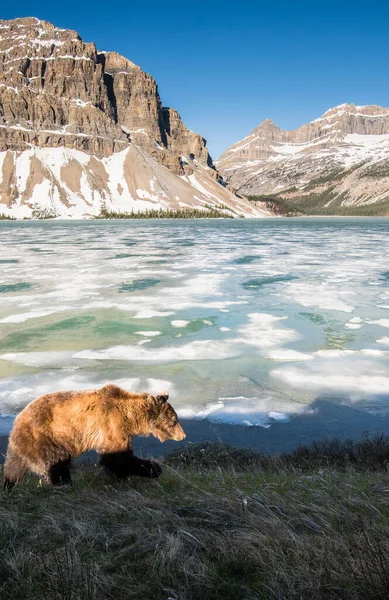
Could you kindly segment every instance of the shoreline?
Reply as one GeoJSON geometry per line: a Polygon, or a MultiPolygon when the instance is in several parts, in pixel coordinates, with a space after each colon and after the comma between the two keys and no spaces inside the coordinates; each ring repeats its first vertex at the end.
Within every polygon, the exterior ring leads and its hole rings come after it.
{"type": "MultiPolygon", "coordinates": [[[[186,419],[179,419],[187,435],[186,439],[181,442],[168,441],[162,444],[155,438],[134,438],[133,445],[136,454],[140,456],[148,456],[159,458],[180,447],[206,441],[221,441],[230,446],[241,447],[246,447],[272,455],[289,452],[301,446],[310,444],[316,441],[322,441],[336,438],[342,441],[347,439],[358,440],[367,435],[371,436],[389,433],[389,415],[380,416],[322,399],[318,399],[311,406],[313,413],[292,416],[288,422],[276,422],[269,429],[257,426],[250,427],[206,420],[186,419]]],[[[4,461],[8,440],[8,435],[0,435],[0,464],[4,461]]],[[[84,454],[81,460],[88,460],[94,459],[94,454],[90,453],[89,458],[84,454]]]]}
{"type": "MultiPolygon", "coordinates": [[[[196,220],[205,221],[212,221],[239,220],[239,217],[223,217],[221,216],[215,217],[145,217],[141,218],[137,217],[120,218],[120,217],[115,218],[109,217],[104,218],[94,217],[91,218],[87,217],[84,218],[79,216],[66,218],[61,217],[36,219],[32,218],[0,217],[0,222],[26,223],[35,222],[82,222],[87,221],[91,222],[96,221],[100,222],[109,221],[164,221],[169,220],[178,221],[192,221],[196,220]]],[[[304,214],[293,216],[273,214],[268,216],[249,216],[243,218],[250,221],[255,220],[261,221],[273,219],[283,219],[287,220],[306,219],[388,219],[389,215],[338,215],[304,214]]]]}

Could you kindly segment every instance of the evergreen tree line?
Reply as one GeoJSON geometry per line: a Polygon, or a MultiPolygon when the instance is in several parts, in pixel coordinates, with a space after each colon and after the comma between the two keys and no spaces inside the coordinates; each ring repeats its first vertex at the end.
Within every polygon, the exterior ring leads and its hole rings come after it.
{"type": "Polygon", "coordinates": [[[146,211],[140,212],[134,212],[133,209],[130,213],[124,212],[109,211],[106,207],[102,207],[97,219],[182,219],[205,218],[233,218],[233,216],[218,209],[211,207],[207,207],[207,209],[169,209],[165,210],[159,209],[146,209],[146,211]]]}

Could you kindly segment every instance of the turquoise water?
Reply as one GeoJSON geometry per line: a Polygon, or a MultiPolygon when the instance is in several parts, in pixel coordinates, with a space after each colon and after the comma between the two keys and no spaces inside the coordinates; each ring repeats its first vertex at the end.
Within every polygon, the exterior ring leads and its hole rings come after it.
{"type": "Polygon", "coordinates": [[[389,219],[344,219],[304,219],[164,221],[0,222],[0,415],[0,430],[9,427],[10,420],[3,415],[14,415],[35,397],[49,391],[94,387],[110,381],[132,390],[170,391],[172,402],[180,415],[265,427],[308,411],[318,396],[379,414],[389,413],[389,219]]]}

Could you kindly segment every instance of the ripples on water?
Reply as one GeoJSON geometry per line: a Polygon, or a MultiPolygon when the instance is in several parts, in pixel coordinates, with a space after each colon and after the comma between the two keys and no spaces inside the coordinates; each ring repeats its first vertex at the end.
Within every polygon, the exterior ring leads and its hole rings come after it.
{"type": "MultiPolygon", "coordinates": [[[[111,380],[132,390],[171,391],[172,401],[182,416],[195,416],[230,422],[265,426],[308,410],[317,397],[325,395],[335,402],[350,403],[365,410],[387,413],[389,405],[389,221],[385,219],[275,219],[267,220],[206,221],[0,222],[0,414],[15,414],[33,398],[48,391],[94,387],[111,380]]],[[[0,426],[9,427],[8,419],[0,419],[0,426]]]]}

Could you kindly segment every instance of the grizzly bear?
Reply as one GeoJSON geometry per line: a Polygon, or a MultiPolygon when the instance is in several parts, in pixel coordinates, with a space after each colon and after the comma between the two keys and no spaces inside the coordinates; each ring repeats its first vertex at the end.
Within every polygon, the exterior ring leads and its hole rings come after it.
{"type": "Polygon", "coordinates": [[[36,473],[53,485],[71,484],[70,469],[71,459],[88,450],[94,450],[100,454],[100,463],[108,473],[119,478],[123,478],[133,474],[148,477],[158,477],[162,469],[157,463],[136,457],[132,451],[131,440],[135,435],[146,436],[152,434],[162,442],[169,439],[180,441],[186,437],[172,406],[167,401],[169,396],[167,392],[154,396],[147,393],[132,393],[111,384],[96,390],[59,392],[45,395],[31,402],[17,417],[10,435],[4,470],[4,489],[11,489],[29,471],[36,473]]]}

